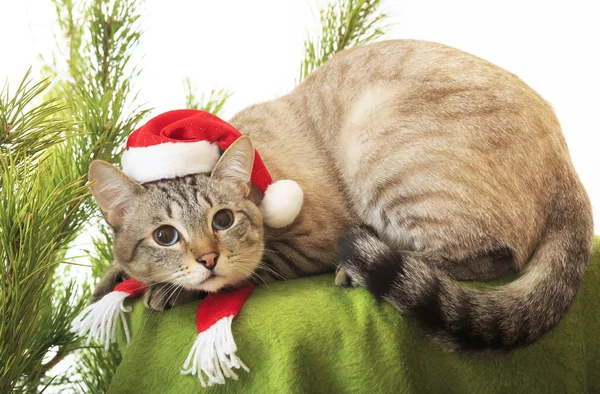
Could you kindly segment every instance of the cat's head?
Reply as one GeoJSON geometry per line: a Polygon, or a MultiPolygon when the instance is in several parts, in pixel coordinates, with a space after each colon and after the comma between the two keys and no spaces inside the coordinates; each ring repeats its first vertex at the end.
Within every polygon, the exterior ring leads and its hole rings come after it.
{"type": "Polygon", "coordinates": [[[240,283],[251,276],[260,263],[263,250],[263,218],[251,189],[250,181],[255,149],[248,137],[242,137],[227,149],[210,174],[198,174],[140,184],[130,178],[117,168],[105,162],[97,161],[92,163],[89,174],[93,194],[106,220],[115,229],[114,250],[115,261],[127,274],[147,283],[166,282],[197,290],[216,291],[224,287],[240,283]]]}

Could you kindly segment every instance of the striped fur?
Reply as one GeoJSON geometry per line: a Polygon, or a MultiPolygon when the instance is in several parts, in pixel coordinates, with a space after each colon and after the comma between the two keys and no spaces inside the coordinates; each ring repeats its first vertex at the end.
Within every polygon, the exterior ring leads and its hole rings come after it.
{"type": "MultiPolygon", "coordinates": [[[[229,253],[242,256],[220,283],[176,283],[191,289],[212,290],[250,280],[264,281],[290,278],[332,270],[342,262],[336,281],[340,285],[365,286],[420,322],[422,326],[449,349],[506,349],[532,342],[558,322],[573,300],[586,269],[592,243],[591,205],[574,169],[562,132],[550,105],[516,76],[479,58],[439,44],[407,40],[382,42],[352,49],[337,54],[290,93],[274,101],[254,105],[238,113],[230,122],[252,140],[274,179],[295,179],[304,190],[305,202],[300,215],[293,224],[283,229],[263,228],[259,212],[251,213],[241,227],[232,230],[227,243],[202,230],[215,203],[253,212],[262,197],[256,190],[233,185],[231,181],[202,175],[144,185],[148,192],[140,192],[139,185],[122,186],[131,197],[113,197],[124,211],[112,210],[101,190],[102,178],[119,178],[106,172],[94,177],[100,184],[94,193],[107,218],[116,220],[115,263],[132,276],[155,271],[169,260],[192,267],[192,262],[181,263],[188,250],[168,257],[149,243],[147,234],[169,214],[198,242],[211,242],[229,253]],[[491,280],[512,271],[521,274],[516,281],[487,292],[463,287],[455,280],[491,280]],[[153,264],[136,269],[144,257],[153,264]]],[[[232,150],[242,152],[249,147],[243,144],[232,150]]]]}

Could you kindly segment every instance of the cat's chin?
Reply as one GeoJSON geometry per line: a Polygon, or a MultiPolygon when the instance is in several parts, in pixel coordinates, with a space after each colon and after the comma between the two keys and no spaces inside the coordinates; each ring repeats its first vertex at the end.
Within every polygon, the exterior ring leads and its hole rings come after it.
{"type": "Polygon", "coordinates": [[[201,290],[207,292],[216,292],[225,287],[229,284],[226,277],[220,276],[211,276],[204,281],[198,285],[197,290],[201,290]]]}
{"type": "Polygon", "coordinates": [[[233,272],[226,276],[224,275],[209,275],[204,278],[188,279],[184,282],[179,284],[183,287],[190,290],[209,292],[217,292],[224,288],[231,288],[242,283],[246,283],[247,277],[240,273],[233,272]]]}
{"type": "Polygon", "coordinates": [[[200,278],[196,280],[187,280],[180,284],[185,288],[189,290],[203,291],[208,292],[216,292],[225,287],[231,285],[231,281],[227,277],[223,276],[214,275],[210,275],[205,278],[200,278]]]}

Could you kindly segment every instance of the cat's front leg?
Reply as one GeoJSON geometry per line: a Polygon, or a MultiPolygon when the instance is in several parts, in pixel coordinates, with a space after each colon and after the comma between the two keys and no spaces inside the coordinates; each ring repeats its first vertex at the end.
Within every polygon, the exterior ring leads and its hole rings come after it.
{"type": "Polygon", "coordinates": [[[161,311],[185,304],[194,300],[201,299],[207,294],[196,290],[189,290],[173,284],[167,283],[153,283],[148,288],[144,296],[144,305],[148,308],[155,311],[161,311]]]}
{"type": "Polygon", "coordinates": [[[97,285],[95,287],[92,296],[91,302],[94,303],[109,293],[112,292],[115,286],[126,279],[128,279],[128,275],[116,264],[112,264],[104,274],[97,285]]]}

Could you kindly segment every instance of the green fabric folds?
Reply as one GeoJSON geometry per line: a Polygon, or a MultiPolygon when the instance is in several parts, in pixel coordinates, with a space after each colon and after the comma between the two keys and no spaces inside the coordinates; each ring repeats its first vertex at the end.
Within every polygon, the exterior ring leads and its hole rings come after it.
{"type": "Polygon", "coordinates": [[[250,368],[250,374],[241,370],[239,381],[230,380],[224,385],[203,389],[196,377],[178,373],[196,337],[195,316],[199,301],[161,313],[147,311],[140,301],[134,302],[134,311],[128,316],[132,330],[132,341],[124,350],[124,358],[112,383],[111,393],[388,393],[499,393],[600,392],[600,243],[597,239],[594,255],[582,287],[572,308],[558,326],[533,345],[507,353],[483,354],[445,352],[421,331],[412,320],[403,316],[389,305],[375,299],[366,289],[342,289],[334,286],[332,274],[270,284],[255,289],[232,326],[239,356],[250,368]]]}

